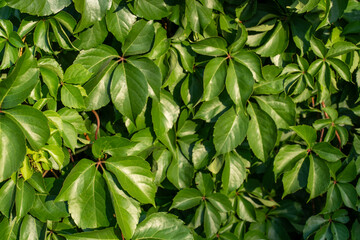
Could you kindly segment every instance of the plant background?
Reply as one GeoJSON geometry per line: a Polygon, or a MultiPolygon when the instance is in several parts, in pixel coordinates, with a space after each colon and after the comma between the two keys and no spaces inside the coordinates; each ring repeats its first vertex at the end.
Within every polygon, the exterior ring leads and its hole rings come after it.
{"type": "Polygon", "coordinates": [[[360,149],[359,61],[360,21],[360,2],[355,0],[128,0],[0,0],[0,70],[0,239],[302,239],[359,239],[360,149]]]}

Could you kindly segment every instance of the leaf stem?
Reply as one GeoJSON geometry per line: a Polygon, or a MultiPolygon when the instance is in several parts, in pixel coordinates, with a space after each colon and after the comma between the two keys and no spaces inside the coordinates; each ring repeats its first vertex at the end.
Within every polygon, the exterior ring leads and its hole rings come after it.
{"type": "Polygon", "coordinates": [[[96,118],[97,122],[97,127],[95,133],[95,140],[99,139],[98,138],[98,133],[100,126],[100,119],[98,113],[94,110],[92,110],[92,111],[96,118]]]}

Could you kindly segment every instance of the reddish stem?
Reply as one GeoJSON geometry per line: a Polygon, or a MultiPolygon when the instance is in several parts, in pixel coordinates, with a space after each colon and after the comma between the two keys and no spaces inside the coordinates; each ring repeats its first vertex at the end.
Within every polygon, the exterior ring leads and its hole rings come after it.
{"type": "Polygon", "coordinates": [[[52,172],[56,179],[58,179],[58,177],[56,173],[51,169],[50,171],[52,172]]]}
{"type": "Polygon", "coordinates": [[[91,141],[91,140],[87,133],[84,133],[84,135],[86,139],[86,140],[91,141]]]}
{"type": "Polygon", "coordinates": [[[324,127],[322,130],[321,128],[321,133],[319,142],[322,142],[323,141],[324,129],[325,131],[324,127]]]}
{"type": "Polygon", "coordinates": [[[122,233],[121,232],[122,240],[126,240],[125,239],[122,233]]]}
{"type": "Polygon", "coordinates": [[[48,172],[48,170],[47,170],[43,173],[42,177],[44,178],[48,172]]]}
{"type": "Polygon", "coordinates": [[[315,99],[316,98],[312,97],[312,106],[314,109],[315,105],[315,99]]]}
{"type": "Polygon", "coordinates": [[[341,139],[337,130],[335,130],[335,134],[339,142],[339,150],[341,150],[341,146],[342,142],[341,144],[341,139]]]}
{"type": "Polygon", "coordinates": [[[75,162],[73,157],[71,149],[68,149],[68,150],[70,156],[71,162],[75,163],[73,162],[75,162]]]}
{"type": "Polygon", "coordinates": [[[92,110],[92,111],[96,118],[97,122],[97,127],[95,133],[95,140],[99,139],[98,138],[98,133],[100,126],[100,120],[99,116],[95,110],[92,110]]]}

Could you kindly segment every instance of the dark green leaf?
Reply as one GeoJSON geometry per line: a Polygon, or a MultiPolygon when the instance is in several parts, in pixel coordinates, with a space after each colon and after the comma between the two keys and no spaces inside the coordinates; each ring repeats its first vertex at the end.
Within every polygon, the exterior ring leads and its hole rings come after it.
{"type": "Polygon", "coordinates": [[[10,217],[11,208],[12,209],[15,196],[15,188],[16,186],[13,180],[9,179],[0,189],[0,212],[8,218],[10,217]]]}
{"type": "Polygon", "coordinates": [[[167,17],[170,13],[167,8],[167,6],[165,2],[161,0],[135,0],[134,6],[137,15],[144,18],[148,20],[160,20],[165,17],[167,17]]]}
{"type": "Polygon", "coordinates": [[[326,142],[322,142],[314,145],[312,149],[319,157],[330,162],[335,162],[341,159],[342,158],[346,157],[340,150],[334,147],[328,143],[326,142]]]}
{"type": "Polygon", "coordinates": [[[53,14],[58,12],[72,3],[71,2],[70,0],[40,0],[35,2],[27,0],[6,0],[6,1],[8,5],[9,6],[13,8],[18,9],[22,12],[25,12],[31,14],[35,14],[39,16],[45,16],[53,14]]]}
{"type": "Polygon", "coordinates": [[[22,179],[18,179],[16,189],[15,201],[17,218],[21,218],[24,217],[29,211],[32,207],[35,200],[35,190],[26,182],[22,179]]]}
{"type": "Polygon", "coordinates": [[[221,221],[221,217],[217,210],[212,204],[208,203],[205,204],[204,219],[204,228],[207,239],[212,239],[212,238],[218,231],[220,227],[221,221]]]}
{"type": "Polygon", "coordinates": [[[227,55],[227,42],[222,38],[218,37],[214,37],[212,38],[207,38],[194,43],[191,46],[194,52],[195,52],[202,55],[213,56],[222,56],[227,55]]]}
{"type": "Polygon", "coordinates": [[[297,126],[293,126],[289,128],[294,131],[295,131],[297,135],[301,137],[306,142],[309,147],[313,146],[315,142],[317,137],[315,129],[307,125],[301,125],[297,126]]]}
{"type": "Polygon", "coordinates": [[[67,240],[112,240],[118,240],[119,238],[114,228],[105,228],[107,229],[91,231],[72,234],[62,234],[60,235],[66,237],[67,240]]]}
{"type": "Polygon", "coordinates": [[[193,167],[181,152],[179,148],[177,148],[167,172],[167,177],[170,182],[179,189],[190,187],[192,180],[194,176],[194,169],[193,167]]]}
{"type": "Polygon", "coordinates": [[[196,189],[191,188],[189,189],[183,189],[179,191],[175,197],[174,196],[173,202],[170,208],[171,209],[175,208],[181,210],[186,210],[194,207],[200,204],[201,201],[203,197],[201,193],[196,189]]]}
{"type": "Polygon", "coordinates": [[[309,200],[314,198],[318,196],[326,191],[329,185],[330,181],[330,174],[329,169],[325,162],[321,159],[315,156],[310,155],[310,161],[309,174],[307,186],[310,192],[310,196],[309,200]]]}

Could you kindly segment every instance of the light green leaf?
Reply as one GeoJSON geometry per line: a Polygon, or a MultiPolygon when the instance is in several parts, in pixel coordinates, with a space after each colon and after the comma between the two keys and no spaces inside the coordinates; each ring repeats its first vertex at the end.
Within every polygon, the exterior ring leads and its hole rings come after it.
{"type": "Polygon", "coordinates": [[[209,173],[205,173],[199,172],[196,174],[195,183],[198,190],[204,195],[202,196],[207,196],[211,194],[214,190],[215,185],[214,184],[212,177],[209,173]]]}
{"type": "Polygon", "coordinates": [[[172,47],[174,47],[177,51],[180,57],[182,67],[187,71],[189,72],[193,72],[194,69],[195,59],[194,53],[187,42],[183,42],[185,43],[172,43],[172,47]]]}
{"type": "Polygon", "coordinates": [[[192,46],[193,51],[197,53],[202,55],[213,56],[222,56],[227,55],[227,44],[226,40],[220,37],[214,37],[210,38],[207,38],[196,42],[190,45],[192,46]]]}
{"type": "Polygon", "coordinates": [[[225,212],[229,212],[233,210],[232,205],[232,204],[227,196],[221,193],[213,193],[209,195],[205,198],[218,210],[218,212],[224,213],[225,212]]]}
{"type": "Polygon", "coordinates": [[[203,197],[201,193],[196,189],[191,188],[187,188],[179,191],[176,195],[173,200],[173,202],[170,208],[170,210],[174,208],[181,210],[186,210],[194,207],[200,204],[201,201],[203,197]]]}
{"type": "Polygon", "coordinates": [[[8,218],[10,217],[10,213],[12,209],[15,196],[15,188],[16,186],[13,180],[9,179],[0,189],[0,211],[2,214],[8,218]]]}
{"type": "Polygon", "coordinates": [[[283,181],[284,192],[282,198],[283,198],[287,195],[293,193],[306,186],[308,175],[309,168],[307,159],[303,158],[296,162],[296,163],[294,167],[288,171],[285,172],[283,176],[282,183],[283,181]]]}
{"type": "Polygon", "coordinates": [[[26,154],[26,144],[24,135],[20,127],[10,119],[6,116],[5,116],[0,113],[0,182],[1,182],[8,178],[16,171],[20,168],[26,154]]]}
{"type": "Polygon", "coordinates": [[[90,228],[94,228],[105,227],[109,226],[109,220],[107,216],[106,207],[106,201],[105,182],[101,175],[99,171],[97,171],[94,165],[90,166],[95,170],[90,178],[86,179],[86,187],[82,191],[78,193],[76,198],[72,198],[68,200],[69,210],[70,214],[76,225],[83,229],[90,228]]]}
{"type": "Polygon", "coordinates": [[[269,95],[271,96],[256,96],[254,97],[259,105],[260,105],[261,109],[271,116],[275,123],[278,129],[286,129],[290,126],[292,126],[295,124],[296,110],[296,106],[290,97],[286,97],[281,95],[279,96],[269,95]]]}
{"type": "Polygon", "coordinates": [[[43,80],[47,87],[48,87],[50,95],[56,99],[57,99],[57,95],[59,84],[59,79],[56,73],[49,69],[48,68],[40,67],[40,72],[43,80]]]}
{"type": "Polygon", "coordinates": [[[227,69],[226,82],[226,89],[230,97],[237,106],[244,106],[251,95],[253,91],[254,80],[251,73],[248,68],[241,64],[235,61],[230,60],[229,65],[227,69]]]}
{"type": "Polygon", "coordinates": [[[17,240],[18,238],[18,232],[20,227],[20,223],[21,223],[17,218],[11,219],[3,218],[1,222],[0,223],[0,234],[4,239],[9,240],[17,240]]]}
{"type": "Polygon", "coordinates": [[[326,55],[326,58],[334,57],[345,54],[346,53],[358,50],[360,49],[357,46],[350,42],[340,41],[342,42],[337,42],[333,44],[329,50],[326,55]]]}
{"type": "Polygon", "coordinates": [[[335,58],[327,58],[326,60],[335,70],[340,76],[342,78],[345,80],[350,82],[351,80],[351,73],[349,68],[347,64],[340,60],[335,58]]]}
{"type": "Polygon", "coordinates": [[[16,214],[18,218],[21,218],[25,216],[29,211],[32,207],[33,204],[35,200],[35,190],[28,183],[23,180],[25,179],[18,179],[16,189],[15,202],[16,210],[16,214]]]}
{"type": "Polygon", "coordinates": [[[225,80],[227,67],[226,60],[225,58],[215,58],[211,60],[206,64],[203,76],[203,83],[204,87],[203,100],[208,101],[216,97],[221,93],[224,88],[225,84],[225,80]]]}
{"type": "Polygon", "coordinates": [[[151,59],[159,59],[160,57],[161,56],[167,52],[170,46],[170,39],[167,38],[167,34],[166,30],[162,27],[160,23],[154,23],[155,33],[155,37],[152,49],[151,50],[151,51],[145,55],[151,59]]]}
{"type": "Polygon", "coordinates": [[[137,225],[138,224],[141,211],[140,207],[140,203],[136,201],[128,196],[118,187],[117,181],[109,172],[105,171],[103,175],[105,179],[110,192],[112,201],[114,208],[117,222],[121,230],[123,235],[126,239],[130,239],[134,233],[137,225]]]}
{"type": "Polygon", "coordinates": [[[168,150],[164,148],[165,149],[154,150],[153,154],[153,158],[154,158],[152,170],[155,175],[155,183],[158,185],[164,180],[166,176],[166,172],[171,162],[172,155],[171,154],[168,150]]]}
{"type": "Polygon", "coordinates": [[[78,35],[77,40],[74,41],[73,44],[76,48],[81,49],[90,49],[96,47],[104,42],[104,41],[108,35],[108,32],[106,26],[104,18],[102,21],[97,22],[92,26],[83,31],[78,35]]]}
{"type": "Polygon", "coordinates": [[[307,153],[306,149],[304,149],[299,145],[287,145],[283,147],[282,146],[279,151],[275,157],[274,164],[274,168],[273,170],[275,174],[275,178],[276,178],[282,173],[291,169],[292,169],[296,162],[303,158],[307,155],[307,153]]]}
{"type": "Polygon", "coordinates": [[[107,10],[109,10],[111,6],[112,1],[108,0],[74,0],[75,9],[81,14],[81,18],[76,27],[75,32],[76,33],[83,31],[84,29],[101,20],[105,15],[107,10]]]}
{"type": "Polygon", "coordinates": [[[135,0],[134,7],[135,10],[137,15],[144,18],[148,20],[160,20],[165,17],[167,17],[170,13],[165,2],[161,0],[135,0]]]}
{"type": "Polygon", "coordinates": [[[44,146],[50,136],[50,131],[48,123],[48,120],[41,111],[29,106],[22,105],[8,110],[3,111],[8,117],[18,125],[24,134],[26,138],[34,150],[38,150],[44,146]]]}
{"type": "Polygon", "coordinates": [[[34,240],[44,238],[44,231],[45,225],[30,215],[26,215],[23,220],[21,224],[19,240],[34,240]]]}
{"type": "Polygon", "coordinates": [[[114,228],[106,228],[106,229],[90,231],[88,232],[84,232],[72,234],[59,234],[64,237],[68,240],[119,240],[119,237],[114,228]]]}
{"type": "Polygon", "coordinates": [[[220,115],[229,109],[232,104],[233,104],[231,100],[227,94],[225,92],[225,94],[218,97],[213,98],[212,100],[203,102],[199,109],[196,113],[194,119],[201,119],[207,122],[216,122],[220,115]]]}
{"type": "Polygon", "coordinates": [[[181,152],[179,148],[177,148],[167,172],[167,177],[170,182],[179,189],[186,188],[190,187],[194,176],[194,168],[184,156],[181,152]]]}
{"type": "Polygon", "coordinates": [[[89,80],[89,79],[92,75],[83,65],[79,64],[72,64],[71,66],[66,69],[64,76],[63,82],[66,83],[77,84],[82,85],[89,80]]]}
{"type": "Polygon", "coordinates": [[[310,147],[314,145],[317,137],[316,132],[316,130],[310,126],[306,125],[299,125],[297,126],[293,126],[289,128],[294,131],[295,131],[297,135],[303,139],[307,144],[310,147]]]}
{"type": "Polygon", "coordinates": [[[338,183],[337,185],[342,198],[345,206],[346,206],[355,210],[357,210],[357,206],[356,208],[358,198],[356,190],[354,186],[349,183],[338,183]]]}
{"type": "Polygon", "coordinates": [[[61,132],[62,138],[63,136],[64,144],[67,148],[68,146],[74,153],[77,142],[77,134],[76,130],[72,124],[68,122],[64,121],[62,121],[62,124],[63,128],[61,132]]]}
{"type": "Polygon", "coordinates": [[[310,157],[310,163],[308,180],[307,187],[308,188],[310,192],[310,196],[309,200],[310,200],[318,196],[323,193],[327,190],[330,183],[330,172],[328,167],[324,161],[315,156],[309,155],[310,157]]]}
{"type": "Polygon", "coordinates": [[[160,91],[162,83],[162,75],[158,66],[152,61],[147,58],[140,58],[138,59],[132,59],[127,61],[131,63],[131,64],[135,66],[142,72],[146,79],[148,84],[148,92],[151,97],[156,99],[159,100],[160,98],[160,91]]]}
{"type": "Polygon", "coordinates": [[[258,158],[263,161],[266,161],[270,153],[273,149],[275,145],[274,139],[277,139],[277,129],[275,123],[271,117],[265,112],[260,109],[255,105],[250,102],[247,109],[251,118],[247,132],[247,139],[249,143],[251,149],[258,158]]]}
{"type": "Polygon", "coordinates": [[[48,53],[52,53],[52,49],[49,36],[49,22],[47,21],[39,21],[36,26],[35,29],[33,39],[35,46],[36,46],[48,53]]]}
{"type": "Polygon", "coordinates": [[[136,21],[136,16],[131,13],[124,3],[120,3],[120,5],[117,4],[116,1],[113,1],[112,6],[108,11],[105,18],[106,18],[106,22],[108,30],[112,33],[119,42],[123,43],[131,28],[136,21]]]}
{"type": "Polygon", "coordinates": [[[248,68],[252,73],[253,77],[256,81],[260,81],[263,80],[261,69],[262,64],[261,63],[261,59],[254,53],[250,51],[245,50],[241,50],[230,56],[234,59],[234,60],[242,64],[248,68]]]}
{"type": "Polygon", "coordinates": [[[47,145],[42,148],[42,149],[48,152],[50,155],[54,160],[58,166],[59,167],[53,166],[54,169],[61,169],[63,166],[65,156],[63,152],[62,148],[56,145],[47,145]]]}
{"type": "Polygon", "coordinates": [[[47,220],[56,221],[61,221],[61,219],[69,216],[69,215],[66,202],[56,202],[53,200],[54,196],[53,196],[36,195],[35,201],[30,211],[30,214],[38,219],[43,222],[46,222],[47,220]]]}
{"type": "Polygon", "coordinates": [[[91,179],[95,179],[95,172],[98,170],[94,167],[95,163],[87,159],[81,159],[76,165],[70,172],[66,178],[60,191],[55,200],[56,201],[67,201],[71,199],[77,199],[81,193],[85,191],[88,186],[91,179]]]}
{"type": "Polygon", "coordinates": [[[151,113],[152,117],[152,121],[154,126],[154,130],[157,136],[160,136],[164,134],[170,130],[174,125],[177,120],[180,111],[179,107],[173,99],[173,97],[169,92],[165,91],[161,91],[160,94],[160,101],[154,101],[153,100],[151,113]]]}
{"type": "Polygon", "coordinates": [[[278,54],[284,52],[288,45],[289,41],[289,32],[288,25],[282,22],[283,21],[278,21],[276,26],[272,32],[271,36],[267,40],[263,45],[256,49],[256,53],[257,53],[263,57],[273,57],[278,54]]]}
{"type": "Polygon", "coordinates": [[[194,32],[199,33],[207,27],[210,23],[212,19],[212,10],[200,4],[198,1],[194,0],[186,0],[185,3],[185,16],[187,19],[190,26],[190,27],[194,32]]]}
{"type": "Polygon", "coordinates": [[[241,186],[244,181],[246,177],[246,170],[243,162],[240,155],[233,151],[234,152],[227,153],[225,156],[225,165],[222,174],[222,179],[223,187],[226,192],[231,192],[237,189],[241,186]]]}
{"type": "Polygon", "coordinates": [[[7,5],[13,8],[18,9],[22,12],[23,12],[34,15],[35,14],[38,16],[45,16],[53,14],[58,12],[64,8],[71,4],[71,0],[41,0],[34,2],[30,0],[6,0],[7,5]]]}
{"type": "Polygon", "coordinates": [[[125,56],[129,56],[133,55],[142,54],[148,52],[151,48],[155,33],[155,32],[152,21],[138,20],[132,27],[125,40],[123,45],[122,46],[122,51],[125,56]]]}
{"type": "Polygon", "coordinates": [[[57,112],[62,120],[70,123],[73,125],[77,132],[77,133],[82,134],[88,131],[85,125],[85,122],[81,115],[74,109],[70,109],[65,107],[57,111],[57,112]]]}
{"type": "Polygon", "coordinates": [[[156,186],[154,182],[154,178],[150,170],[150,164],[143,159],[139,157],[133,157],[129,157],[117,158],[113,157],[108,159],[105,164],[106,164],[108,170],[114,174],[118,180],[122,188],[139,201],[144,204],[149,203],[155,205],[154,197],[155,199],[156,186]]]}
{"type": "Polygon", "coordinates": [[[149,216],[142,222],[139,224],[133,237],[133,239],[153,239],[164,240],[173,239],[192,240],[194,239],[191,233],[189,228],[184,225],[184,223],[175,216],[171,214],[163,213],[154,213],[149,216]]]}
{"type": "Polygon", "coordinates": [[[249,222],[256,222],[256,218],[255,209],[253,205],[246,199],[242,196],[237,196],[236,199],[236,212],[239,218],[249,222]]]}
{"type": "Polygon", "coordinates": [[[14,68],[11,70],[6,79],[0,81],[0,106],[5,109],[13,107],[23,102],[30,94],[33,89],[39,81],[39,71],[37,67],[37,63],[35,58],[34,58],[29,50],[25,50],[24,54],[20,57],[16,63],[14,68]]]}
{"type": "Polygon", "coordinates": [[[316,144],[315,144],[312,149],[319,157],[330,162],[335,162],[341,159],[342,158],[346,157],[340,150],[332,146],[330,143],[326,142],[321,142],[316,144]]]}
{"type": "Polygon", "coordinates": [[[325,47],[325,46],[322,41],[318,39],[313,36],[311,39],[310,43],[312,50],[316,56],[323,59],[327,55],[327,51],[325,47]]]}
{"type": "Polygon", "coordinates": [[[71,108],[76,108],[81,109],[85,108],[85,105],[83,97],[79,88],[75,86],[68,84],[64,84],[61,89],[61,100],[64,106],[71,108]]]}
{"type": "Polygon", "coordinates": [[[248,128],[249,120],[244,111],[239,111],[237,114],[234,108],[231,108],[221,116],[215,124],[213,138],[214,136],[214,143],[217,154],[223,154],[229,152],[241,144],[245,137],[248,128]]]}
{"type": "Polygon", "coordinates": [[[205,206],[204,217],[204,228],[207,239],[212,239],[213,237],[218,231],[220,227],[221,221],[221,217],[217,209],[211,204],[207,202],[206,202],[205,206]]]}
{"type": "Polygon", "coordinates": [[[146,79],[144,75],[138,68],[131,64],[127,63],[122,63],[118,65],[114,71],[110,88],[110,90],[112,101],[119,112],[127,117],[134,123],[137,117],[143,109],[146,103],[148,95],[148,85],[146,79]]]}
{"type": "Polygon", "coordinates": [[[118,136],[105,136],[107,137],[102,137],[96,140],[92,146],[92,151],[93,155],[97,158],[103,158],[105,153],[106,154],[110,154],[112,156],[123,157],[128,156],[131,150],[135,145],[136,144],[132,142],[125,138],[118,136]]]}

